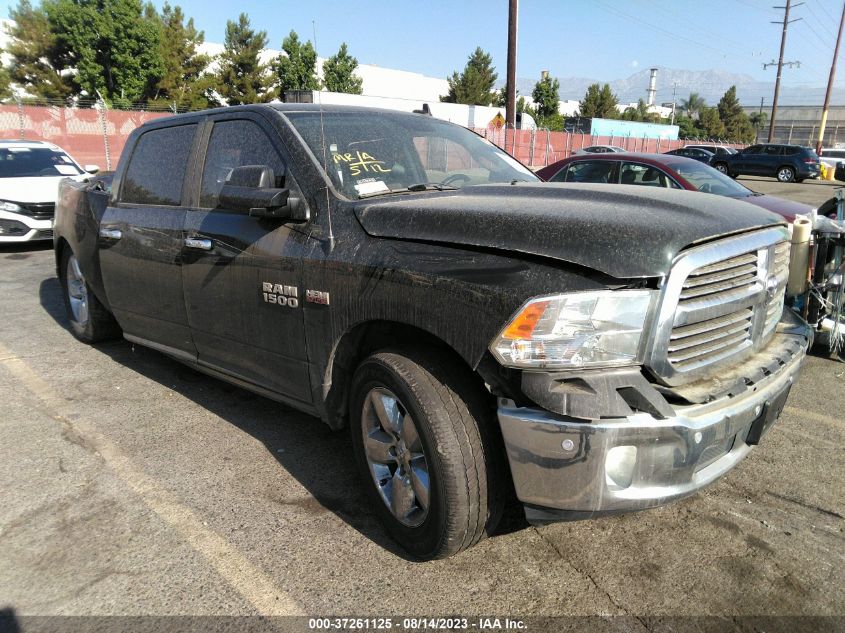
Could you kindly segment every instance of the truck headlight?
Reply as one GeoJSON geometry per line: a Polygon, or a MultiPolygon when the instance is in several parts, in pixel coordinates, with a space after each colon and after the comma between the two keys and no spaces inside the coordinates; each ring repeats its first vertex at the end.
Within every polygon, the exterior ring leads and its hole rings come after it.
{"type": "Polygon", "coordinates": [[[0,210],[11,212],[20,212],[23,210],[21,206],[13,202],[6,201],[0,200],[0,210]]]}
{"type": "Polygon", "coordinates": [[[618,291],[591,291],[540,297],[527,301],[490,345],[490,351],[505,366],[527,368],[569,368],[628,365],[642,362],[641,341],[644,327],[655,293],[647,290],[622,290],[618,291]]]}

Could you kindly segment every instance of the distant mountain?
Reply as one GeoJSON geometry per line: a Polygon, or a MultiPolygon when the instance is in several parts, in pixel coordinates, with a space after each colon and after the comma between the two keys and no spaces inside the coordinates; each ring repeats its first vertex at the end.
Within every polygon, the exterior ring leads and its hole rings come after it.
{"type": "MultiPolygon", "coordinates": [[[[774,89],[774,82],[760,82],[748,75],[719,70],[695,71],[662,67],[658,66],[657,87],[657,103],[671,102],[674,85],[677,102],[686,98],[695,91],[711,105],[715,105],[729,87],[735,84],[741,104],[749,106],[759,105],[761,96],[764,100],[764,107],[770,107],[774,89]]],[[[606,82],[596,79],[581,77],[559,77],[561,100],[581,100],[590,84],[597,83],[609,83],[611,88],[622,103],[633,102],[640,98],[645,99],[650,77],[650,69],[644,69],[624,78],[606,82]]],[[[780,105],[821,105],[824,99],[825,86],[812,84],[788,85],[783,83],[779,101],[780,105]]],[[[517,78],[517,87],[521,95],[530,96],[537,79],[517,78]]],[[[845,88],[834,88],[831,103],[845,103],[845,88]]]]}

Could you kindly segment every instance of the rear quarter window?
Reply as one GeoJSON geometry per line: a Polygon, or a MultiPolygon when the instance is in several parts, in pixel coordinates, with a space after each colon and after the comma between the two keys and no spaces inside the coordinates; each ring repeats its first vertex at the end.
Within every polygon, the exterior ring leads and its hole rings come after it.
{"type": "Polygon", "coordinates": [[[190,124],[152,130],[144,133],[140,136],[130,158],[121,191],[121,202],[152,205],[175,206],[181,205],[182,189],[189,157],[197,124],[190,124]]]}

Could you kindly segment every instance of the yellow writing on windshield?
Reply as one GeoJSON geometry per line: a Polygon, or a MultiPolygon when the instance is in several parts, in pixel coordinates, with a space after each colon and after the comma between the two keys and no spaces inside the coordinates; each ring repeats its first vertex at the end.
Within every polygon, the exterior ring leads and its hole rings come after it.
{"type": "Polygon", "coordinates": [[[357,176],[365,172],[389,173],[391,169],[384,167],[384,162],[376,159],[366,152],[359,151],[353,153],[334,153],[332,159],[335,164],[345,164],[349,167],[351,176],[357,176]]]}

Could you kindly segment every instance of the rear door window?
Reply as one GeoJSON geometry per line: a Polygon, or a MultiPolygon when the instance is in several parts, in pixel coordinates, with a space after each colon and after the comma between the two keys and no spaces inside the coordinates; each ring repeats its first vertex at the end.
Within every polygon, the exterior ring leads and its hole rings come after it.
{"type": "Polygon", "coordinates": [[[285,164],[267,134],[255,122],[244,119],[216,121],[209,141],[203,171],[199,207],[212,209],[218,206],[219,193],[232,170],[236,167],[251,165],[259,165],[266,166],[273,170],[275,181],[275,187],[283,187],[285,178],[285,164]]]}
{"type": "Polygon", "coordinates": [[[570,164],[567,170],[562,170],[551,180],[557,182],[605,183],[616,183],[615,168],[618,162],[602,160],[604,161],[581,161],[570,164]]]}
{"type": "Polygon", "coordinates": [[[621,184],[627,184],[668,188],[681,188],[665,172],[653,166],[639,163],[626,162],[622,163],[620,180],[621,184]]]}
{"type": "Polygon", "coordinates": [[[180,206],[182,202],[182,194],[183,182],[197,124],[184,125],[151,130],[141,135],[132,153],[122,187],[121,202],[162,206],[180,206]]]}

